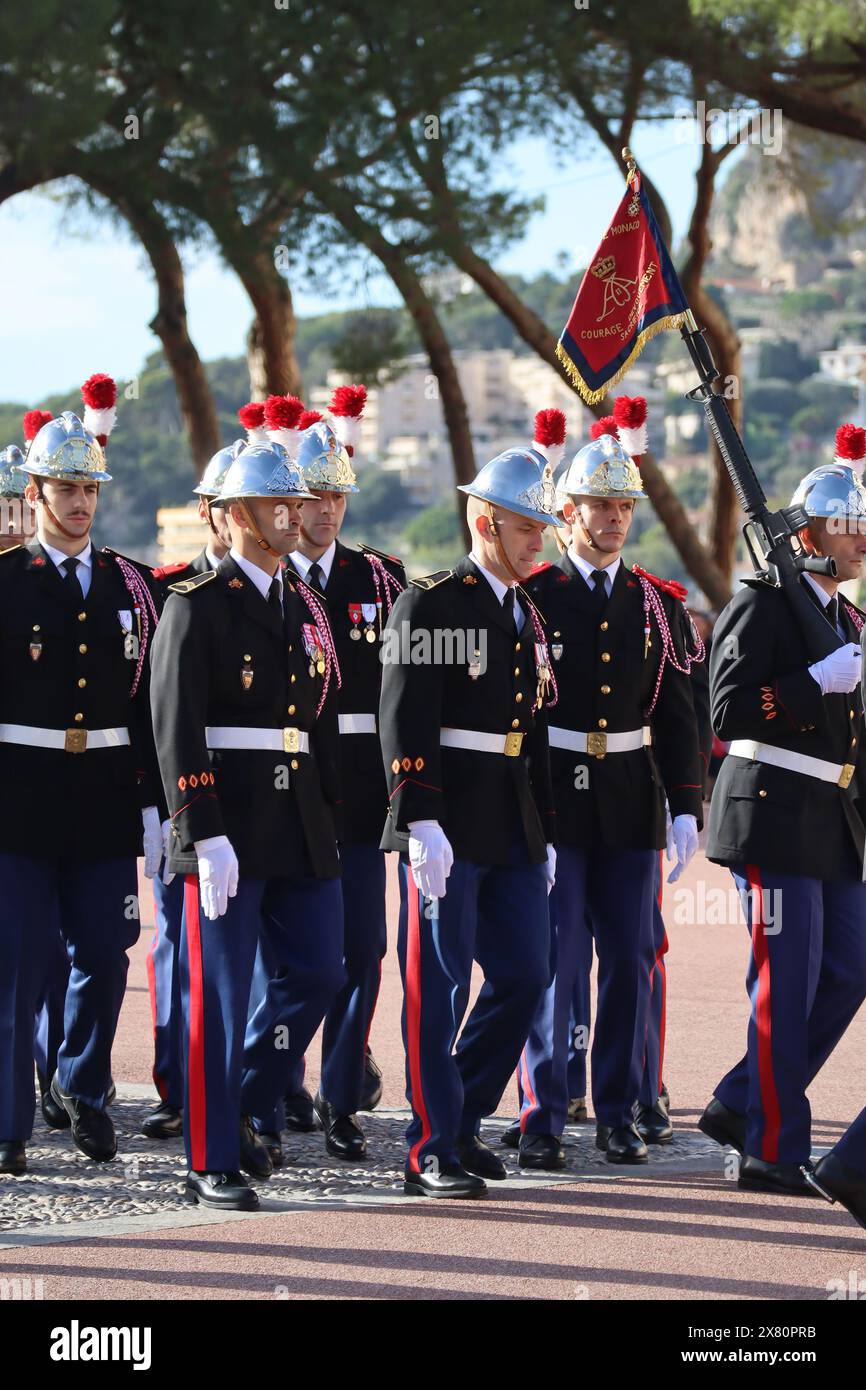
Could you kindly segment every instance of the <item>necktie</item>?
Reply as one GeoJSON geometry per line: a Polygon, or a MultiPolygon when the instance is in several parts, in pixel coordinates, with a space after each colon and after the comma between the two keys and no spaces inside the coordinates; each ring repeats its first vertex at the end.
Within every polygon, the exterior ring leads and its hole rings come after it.
{"type": "Polygon", "coordinates": [[[834,595],[829,601],[825,609],[825,614],[828,620],[838,633],[839,624],[838,597],[834,595]]]}
{"type": "Polygon", "coordinates": [[[502,601],[503,611],[511,617],[512,626],[516,626],[515,592],[513,587],[509,587],[506,591],[502,601]]]}
{"type": "Polygon", "coordinates": [[[63,563],[64,583],[68,593],[76,603],[83,601],[84,595],[78,575],[79,562],[77,558],[69,558],[63,563]]]}
{"type": "Polygon", "coordinates": [[[269,590],[267,602],[269,606],[278,618],[282,619],[283,612],[282,603],[282,583],[281,578],[278,574],[273,577],[269,590]]]}
{"type": "Polygon", "coordinates": [[[606,570],[594,569],[591,576],[594,586],[592,593],[592,606],[595,612],[599,612],[605,608],[608,599],[607,584],[606,570]]]}
{"type": "Polygon", "coordinates": [[[314,562],[310,567],[308,572],[307,581],[310,586],[320,592],[323,592],[325,587],[325,579],[324,574],[318,562],[314,562]]]}

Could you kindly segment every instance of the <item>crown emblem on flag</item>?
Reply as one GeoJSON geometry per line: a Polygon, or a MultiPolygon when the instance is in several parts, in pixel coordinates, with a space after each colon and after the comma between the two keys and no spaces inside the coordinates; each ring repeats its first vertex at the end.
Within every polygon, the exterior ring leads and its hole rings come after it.
{"type": "Polygon", "coordinates": [[[615,271],[616,265],[614,256],[607,256],[596,261],[591,268],[592,274],[601,279],[605,278],[615,271]]]}

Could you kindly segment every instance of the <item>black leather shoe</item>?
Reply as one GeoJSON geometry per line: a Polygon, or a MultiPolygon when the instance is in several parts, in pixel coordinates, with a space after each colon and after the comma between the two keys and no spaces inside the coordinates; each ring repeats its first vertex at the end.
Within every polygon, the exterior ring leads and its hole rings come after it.
{"type": "Polygon", "coordinates": [[[862,1227],[866,1230],[866,1177],[843,1164],[832,1151],[819,1160],[814,1169],[805,1171],[804,1176],[808,1184],[816,1189],[819,1194],[832,1202],[839,1202],[862,1227]]]}
{"type": "Polygon", "coordinates": [[[567,1122],[571,1124],[585,1123],[588,1118],[587,1106],[585,1097],[573,1098],[569,1100],[567,1114],[567,1122]]]}
{"type": "Polygon", "coordinates": [[[523,1133],[519,1140],[518,1161],[521,1169],[559,1170],[565,1166],[566,1158],[564,1150],[557,1136],[549,1135],[523,1133]]]}
{"type": "Polygon", "coordinates": [[[110,1078],[109,1086],[106,1094],[105,1103],[106,1107],[113,1105],[116,1100],[116,1087],[113,1078],[110,1078]]]}
{"type": "Polygon", "coordinates": [[[366,1139],[354,1115],[339,1114],[319,1092],[316,1096],[314,1103],[315,1110],[323,1127],[327,1152],[335,1157],[346,1160],[360,1159],[366,1157],[367,1147],[366,1139]]]}
{"type": "Polygon", "coordinates": [[[144,1120],[141,1127],[142,1134],[149,1138],[164,1140],[176,1138],[183,1134],[183,1120],[181,1111],[164,1103],[159,1103],[144,1120]]]}
{"type": "Polygon", "coordinates": [[[63,1106],[58,1104],[51,1095],[50,1082],[41,1072],[37,1070],[37,1076],[40,1093],[40,1105],[42,1114],[46,1124],[51,1129],[68,1129],[71,1123],[69,1116],[63,1106]]]}
{"type": "Polygon", "coordinates": [[[800,1166],[792,1163],[771,1163],[746,1154],[740,1160],[738,1186],[743,1190],[818,1198],[820,1194],[817,1189],[808,1183],[800,1166]]]}
{"type": "Polygon", "coordinates": [[[226,1210],[255,1210],[259,1208],[259,1198],[240,1172],[204,1172],[188,1171],[184,1196],[187,1201],[226,1210]]]}
{"type": "Polygon", "coordinates": [[[659,1101],[664,1107],[670,1115],[670,1098],[668,1089],[663,1082],[659,1095],[659,1101]]]}
{"type": "Polygon", "coordinates": [[[269,1155],[274,1171],[283,1167],[283,1150],[279,1134],[266,1132],[260,1132],[257,1137],[269,1155]]]}
{"type": "Polygon", "coordinates": [[[648,1162],[648,1153],[645,1143],[634,1124],[630,1125],[613,1127],[597,1125],[596,1147],[606,1153],[607,1161],[612,1163],[637,1165],[648,1162]]]}
{"type": "Polygon", "coordinates": [[[273,1169],[272,1161],[267,1149],[254,1129],[248,1116],[242,1116],[240,1126],[240,1166],[243,1171],[256,1178],[266,1179],[271,1176],[273,1169]]]}
{"type": "Polygon", "coordinates": [[[520,1121],[516,1120],[510,1124],[500,1136],[500,1143],[505,1146],[514,1150],[518,1149],[521,1136],[520,1121]]]}
{"type": "Polygon", "coordinates": [[[507,1169],[501,1159],[484,1143],[476,1136],[466,1139],[458,1137],[455,1147],[462,1168],[467,1172],[483,1179],[497,1181],[507,1178],[507,1169]]]}
{"type": "Polygon", "coordinates": [[[116,1156],[117,1144],[113,1123],[105,1110],[96,1109],[80,1099],[62,1092],[55,1072],[50,1089],[50,1093],[55,1103],[64,1107],[71,1121],[71,1132],[74,1143],[85,1155],[98,1162],[110,1161],[116,1156]]]}
{"type": "Polygon", "coordinates": [[[26,1151],[24,1142],[11,1140],[0,1141],[0,1174],[6,1174],[18,1176],[23,1174],[26,1170],[26,1151]]]}
{"type": "Polygon", "coordinates": [[[730,1146],[742,1154],[745,1150],[746,1132],[746,1117],[731,1110],[713,1097],[708,1104],[698,1122],[698,1129],[722,1146],[730,1146]]]}
{"type": "Polygon", "coordinates": [[[439,1172],[406,1173],[404,1180],[404,1194],[437,1198],[472,1199],[485,1197],[488,1190],[484,1181],[480,1178],[467,1172],[458,1164],[443,1169],[439,1172]]]}
{"type": "Polygon", "coordinates": [[[371,1053],[367,1046],[365,1057],[364,1077],[359,1109],[363,1111],[373,1111],[381,1101],[383,1090],[382,1073],[371,1053]]]}
{"type": "Polygon", "coordinates": [[[656,1106],[650,1107],[638,1103],[635,1115],[635,1127],[645,1144],[665,1145],[671,1143],[673,1138],[673,1129],[667,1111],[660,1102],[656,1106]]]}
{"type": "Polygon", "coordinates": [[[312,1096],[305,1087],[298,1093],[284,1096],[285,1124],[286,1129],[290,1131],[307,1133],[317,1130],[319,1126],[315,1113],[312,1096]]]}

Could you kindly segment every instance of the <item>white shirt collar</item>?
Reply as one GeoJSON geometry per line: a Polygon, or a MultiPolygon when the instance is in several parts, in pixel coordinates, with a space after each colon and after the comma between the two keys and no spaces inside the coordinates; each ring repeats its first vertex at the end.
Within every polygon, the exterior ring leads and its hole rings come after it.
{"type": "Polygon", "coordinates": [[[609,576],[610,588],[609,593],[611,592],[621,561],[620,554],[609,566],[594,566],[577,554],[575,547],[571,546],[568,551],[568,555],[573,564],[579,571],[590,587],[595,587],[591,582],[591,577],[595,568],[605,568],[605,573],[609,576]]]}
{"type": "Polygon", "coordinates": [[[502,604],[506,591],[514,586],[505,583],[487,569],[485,567],[474,552],[469,557],[480,572],[485,578],[491,587],[499,603],[502,604]]]}
{"type": "Polygon", "coordinates": [[[278,577],[282,588],[282,574],[278,565],[275,576],[271,576],[263,569],[241,555],[233,546],[229,553],[236,564],[255,586],[262,596],[267,600],[273,577],[278,577]]]}
{"type": "Polygon", "coordinates": [[[218,569],[221,562],[221,558],[216,556],[209,546],[205,548],[205,557],[211,569],[214,570],[218,569]]]}
{"type": "Polygon", "coordinates": [[[73,557],[68,555],[52,546],[40,537],[39,540],[42,547],[59,570],[70,558],[76,559],[79,565],[92,570],[92,544],[89,539],[86,546],[81,553],[73,557]]]}
{"type": "Polygon", "coordinates": [[[322,572],[326,586],[327,585],[334,560],[336,551],[336,539],[317,561],[313,561],[299,550],[292,551],[290,557],[302,580],[306,581],[308,573],[314,563],[318,563],[322,572]]]}
{"type": "Polygon", "coordinates": [[[832,596],[821,586],[817,582],[809,572],[803,571],[803,578],[808,582],[821,601],[822,607],[826,608],[830,601],[832,596]]]}

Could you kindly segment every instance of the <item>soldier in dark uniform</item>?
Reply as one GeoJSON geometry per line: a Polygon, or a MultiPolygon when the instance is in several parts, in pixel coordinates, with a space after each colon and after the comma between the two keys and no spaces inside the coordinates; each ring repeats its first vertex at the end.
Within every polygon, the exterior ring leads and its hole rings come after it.
{"type": "Polygon", "coordinates": [[[403,1032],[407,1061],[407,1093],[412,1109],[404,1190],[410,1195],[484,1197],[487,1179],[504,1178],[504,1164],[477,1136],[481,1119],[494,1111],[513,1070],[539,998],[550,977],[550,931],[547,895],[555,870],[554,823],[544,711],[555,688],[541,620],[519,583],[531,574],[547,524],[556,524],[553,483],[532,450],[510,450],[488,463],[466,487],[473,551],[453,570],[413,584],[396,602],[384,635],[380,729],[391,802],[382,846],[401,851],[401,904],[398,949],[404,986],[403,1032]],[[481,965],[486,982],[453,1050],[467,1004],[473,959],[481,965]]]}
{"type": "Polygon", "coordinates": [[[62,1044],[50,1090],[55,1105],[67,1112],[75,1144],[95,1161],[114,1158],[117,1138],[105,1108],[111,1085],[110,1056],[128,971],[127,952],[139,935],[136,859],[144,841],[146,874],[155,874],[162,853],[147,695],[148,648],[157,612],[143,569],[113,551],[94,549],[90,537],[100,484],[110,480],[101,443],[76,415],[66,412],[40,428],[21,467],[29,478],[25,496],[38,515],[35,540],[0,555],[0,779],[16,793],[4,799],[0,813],[0,897],[4,913],[0,939],[0,1015],[5,1039],[0,1074],[0,1172],[23,1173],[33,1118],[34,1010],[41,993],[59,919],[71,965],[62,1044]]]}
{"type": "Polygon", "coordinates": [[[578,452],[562,484],[573,540],[566,557],[531,580],[528,590],[543,612],[560,693],[549,731],[560,862],[550,908],[556,932],[556,972],[530,1031],[520,1065],[523,1099],[519,1148],[522,1167],[557,1168],[565,1164],[560,1138],[567,1115],[568,1020],[586,913],[592,922],[599,963],[598,1008],[592,1054],[592,1080],[598,1144],[612,1163],[646,1162],[646,1143],[633,1122],[644,1066],[651,986],[656,957],[653,935],[653,900],[658,854],[665,840],[665,794],[672,808],[679,872],[695,851],[702,810],[697,729],[688,675],[691,659],[685,648],[683,607],[669,584],[637,568],[628,572],[620,562],[636,499],[644,496],[639,472],[617,439],[606,433],[578,452]]]}
{"type": "Polygon", "coordinates": [[[169,868],[186,875],[180,951],[185,1063],[184,1132],[188,1158],[187,1199],[228,1209],[254,1209],[259,1201],[239,1169],[267,1178],[274,1162],[247,1119],[274,1111],[288,1070],[304,1052],[344,979],[342,910],[335,822],[340,801],[336,697],[339,669],[323,607],[306,585],[284,581],[279,558],[298,541],[300,503],[310,498],[301,473],[281,444],[267,443],[245,448],[226,473],[220,499],[227,512],[233,547],[216,570],[173,585],[154,645],[152,702],[157,749],[171,817],[169,868]],[[248,1022],[250,983],[260,935],[277,969],[264,998],[248,1022]]]}
{"type": "Polygon", "coordinates": [[[708,1136],[741,1150],[739,1186],[752,1190],[813,1194],[803,1174],[810,1158],[811,1116],[806,1092],[866,996],[866,885],[862,881],[866,779],[860,682],[863,613],[837,591],[839,582],[860,577],[866,548],[866,491],[851,465],[836,463],[813,470],[800,484],[793,499],[813,520],[799,535],[806,550],[835,559],[838,577],[806,573],[799,579],[805,593],[826,620],[839,645],[821,660],[814,660],[786,591],[759,580],[747,581],[723,611],[714,630],[711,681],[713,727],[720,738],[731,741],[712,797],[707,856],[731,868],[752,938],[747,984],[751,1005],[746,1055],[720,1082],[698,1125],[708,1136]]]}
{"type": "Polygon", "coordinates": [[[341,855],[347,983],[326,1014],[323,1035],[321,1082],[315,1102],[329,1154],[348,1159],[364,1156],[367,1142],[355,1114],[362,1104],[368,1051],[367,1042],[381,980],[381,963],[387,947],[385,904],[385,856],[378,846],[388,804],[377,725],[382,669],[380,658],[382,632],[395,599],[406,586],[402,563],[367,546],[352,550],[337,539],[345,516],[347,494],[359,490],[350,457],[329,425],[322,420],[303,432],[297,458],[316,501],[305,504],[298,547],[289,555],[289,565],[326,601],[343,680],[338,697],[343,798],[341,855]]]}
{"type": "MultiPolygon", "coordinates": [[[[147,958],[147,972],[154,1037],[153,1078],[160,1100],[142,1124],[142,1133],[149,1138],[170,1139],[182,1134],[183,1068],[179,958],[180,931],[183,908],[183,878],[168,873],[166,864],[166,872],[154,879],[155,932],[147,958]]],[[[198,498],[198,511],[209,532],[205,546],[190,562],[172,564],[154,569],[153,576],[158,588],[160,611],[165,604],[171,584],[216,570],[232,544],[223,507],[213,505],[229,467],[245,446],[244,440],[239,440],[219,450],[209,462],[193,492],[198,498]]],[[[164,840],[170,827],[167,806],[161,793],[160,808],[164,840]]]]}

